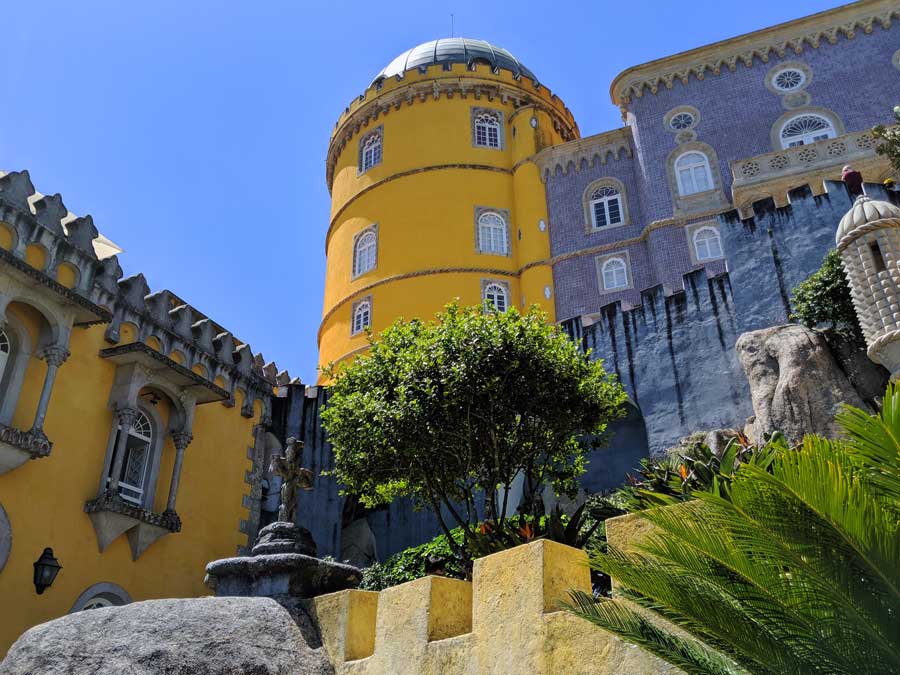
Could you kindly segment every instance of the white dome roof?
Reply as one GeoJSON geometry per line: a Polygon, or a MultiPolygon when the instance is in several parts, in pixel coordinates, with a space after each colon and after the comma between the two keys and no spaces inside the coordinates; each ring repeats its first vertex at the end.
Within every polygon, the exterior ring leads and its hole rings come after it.
{"type": "MultiPolygon", "coordinates": [[[[836,235],[836,243],[840,243],[843,238],[860,226],[880,220],[887,219],[895,219],[900,220],[900,208],[886,201],[874,200],[865,195],[861,195],[856,200],[849,211],[844,215],[839,224],[836,235]]],[[[896,224],[900,228],[900,222],[896,224]]]]}

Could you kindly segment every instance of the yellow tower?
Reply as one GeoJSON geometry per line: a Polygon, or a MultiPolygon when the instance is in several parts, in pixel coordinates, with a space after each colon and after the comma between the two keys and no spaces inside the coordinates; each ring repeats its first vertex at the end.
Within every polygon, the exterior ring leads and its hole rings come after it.
{"type": "Polygon", "coordinates": [[[553,318],[553,288],[544,186],[532,157],[543,148],[578,138],[579,132],[570,110],[509,52],[480,40],[453,38],[427,42],[395,58],[342,114],[330,140],[325,178],[332,197],[331,218],[326,240],[326,275],[323,316],[319,332],[320,364],[339,363],[366,348],[365,327],[378,333],[398,318],[430,318],[454,297],[467,305],[489,300],[501,308],[539,305],[553,318]]]}

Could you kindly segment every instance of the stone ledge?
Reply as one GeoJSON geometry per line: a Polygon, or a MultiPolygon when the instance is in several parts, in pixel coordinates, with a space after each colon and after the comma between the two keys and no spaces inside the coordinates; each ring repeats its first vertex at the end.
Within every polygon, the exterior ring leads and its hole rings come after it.
{"type": "Polygon", "coordinates": [[[111,545],[113,541],[123,534],[127,533],[133,560],[137,560],[150,545],[167,534],[180,532],[182,525],[180,518],[174,510],[167,510],[161,513],[157,513],[128,504],[116,495],[107,492],[85,503],[84,510],[91,519],[97,537],[99,549],[101,553],[111,545]]]}
{"type": "Polygon", "coordinates": [[[49,456],[52,449],[52,443],[42,432],[24,431],[17,428],[0,424],[0,476],[20,466],[30,459],[37,459],[49,456]]]}

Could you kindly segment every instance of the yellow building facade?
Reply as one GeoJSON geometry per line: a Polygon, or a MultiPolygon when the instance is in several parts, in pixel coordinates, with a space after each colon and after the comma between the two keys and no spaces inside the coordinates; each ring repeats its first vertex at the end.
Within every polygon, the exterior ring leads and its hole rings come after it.
{"type": "Polygon", "coordinates": [[[320,366],[343,362],[366,348],[366,327],[377,333],[400,317],[429,319],[455,297],[463,304],[477,304],[486,300],[502,308],[538,305],[553,319],[553,286],[544,188],[533,155],[544,149],[579,137],[578,128],[569,109],[510,54],[483,41],[454,38],[425,43],[397,57],[342,114],[331,137],[326,164],[326,181],[332,197],[331,218],[326,239],[326,272],[323,317],[319,332],[320,366]]]}
{"type": "Polygon", "coordinates": [[[35,191],[27,172],[0,174],[0,599],[0,658],[23,631],[34,625],[79,610],[142,599],[204,595],[203,570],[209,560],[236,555],[255,535],[260,513],[260,477],[265,456],[275,370],[223,328],[167,290],[152,294],[141,274],[124,279],[113,246],[99,235],[89,215],[79,219],[66,210],[59,195],[43,196],[35,191]],[[33,583],[34,565],[48,547],[62,568],[51,585],[40,593],[33,583]]]}

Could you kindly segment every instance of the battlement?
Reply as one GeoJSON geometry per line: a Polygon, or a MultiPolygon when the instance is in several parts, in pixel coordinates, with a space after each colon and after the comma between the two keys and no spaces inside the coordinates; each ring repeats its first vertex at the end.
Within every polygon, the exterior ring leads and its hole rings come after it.
{"type": "Polygon", "coordinates": [[[567,175],[572,172],[586,170],[595,163],[601,165],[626,157],[630,159],[633,155],[633,142],[632,131],[629,126],[618,129],[575,140],[559,145],[546,148],[535,155],[535,162],[539,168],[544,183],[552,176],[567,175]]]}
{"type": "Polygon", "coordinates": [[[678,671],[645,652],[560,609],[572,589],[591,592],[590,576],[585,552],[543,539],[476,560],[472,582],[429,576],[376,593],[350,590],[319,597],[310,602],[321,631],[324,646],[338,674],[432,673],[446,675],[469,673],[506,675],[544,673],[673,673],[678,671]]]}
{"type": "Polygon", "coordinates": [[[471,68],[461,63],[447,65],[435,64],[381,80],[371,85],[347,106],[338,119],[332,134],[326,160],[326,182],[330,191],[337,159],[346,144],[359,132],[393,109],[399,110],[402,106],[456,96],[491,101],[498,99],[503,103],[511,102],[516,107],[532,103],[545,111],[553,118],[554,128],[567,140],[578,138],[579,132],[573,115],[560,98],[544,86],[529,77],[517,77],[505,69],[492,70],[489,65],[475,63],[471,68]]]}
{"type": "Polygon", "coordinates": [[[63,297],[64,301],[79,308],[75,325],[108,324],[104,337],[111,345],[127,340],[147,344],[164,356],[228,392],[227,405],[232,405],[237,391],[243,396],[242,415],[253,417],[255,401],[262,403],[264,417],[269,417],[271,389],[278,383],[290,381],[290,375],[256,353],[221,326],[168,290],[152,292],[142,273],[125,278],[116,255],[105,255],[118,250],[101,236],[90,215],[79,217],[69,212],[59,194],[46,196],[36,192],[27,171],[0,174],[0,258],[63,297]]]}

